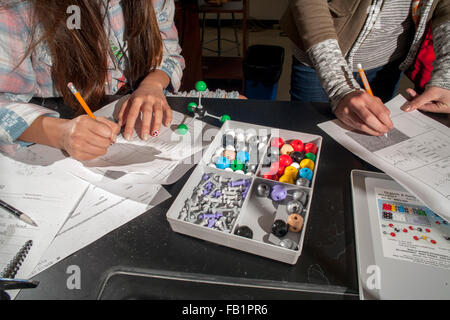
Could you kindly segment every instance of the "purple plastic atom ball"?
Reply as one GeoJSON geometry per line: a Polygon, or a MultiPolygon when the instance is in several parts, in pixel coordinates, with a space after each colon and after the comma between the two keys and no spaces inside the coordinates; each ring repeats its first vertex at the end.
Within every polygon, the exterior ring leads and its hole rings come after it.
{"type": "Polygon", "coordinates": [[[283,201],[287,196],[287,188],[281,185],[275,185],[272,189],[271,193],[271,197],[273,201],[283,201]]]}

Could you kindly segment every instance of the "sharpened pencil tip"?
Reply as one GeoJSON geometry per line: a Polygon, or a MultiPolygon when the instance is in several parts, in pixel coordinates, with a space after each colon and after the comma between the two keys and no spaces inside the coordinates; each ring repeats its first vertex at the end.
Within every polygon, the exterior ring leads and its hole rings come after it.
{"type": "Polygon", "coordinates": [[[19,217],[21,218],[19,219],[26,223],[32,226],[37,227],[39,226],[28,216],[29,215],[23,214],[19,217]]]}

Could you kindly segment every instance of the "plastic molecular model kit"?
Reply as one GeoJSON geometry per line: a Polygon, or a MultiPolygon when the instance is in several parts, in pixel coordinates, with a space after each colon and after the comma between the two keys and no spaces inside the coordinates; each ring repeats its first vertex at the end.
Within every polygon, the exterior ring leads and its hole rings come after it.
{"type": "MultiPolygon", "coordinates": [[[[221,129],[203,155],[202,159],[166,214],[173,231],[257,255],[295,265],[301,254],[319,162],[322,140],[320,136],[239,122],[230,120],[227,116],[221,129]]],[[[189,111],[194,112],[199,118],[207,114],[203,107],[198,110],[198,105],[190,105],[189,111]]]]}
{"type": "MultiPolygon", "coordinates": [[[[202,104],[202,94],[207,88],[207,84],[203,81],[198,81],[195,86],[198,93],[198,103],[192,102],[188,104],[187,109],[190,114],[194,114],[194,119],[202,119],[208,117],[214,118],[218,120],[223,123],[231,119],[231,117],[225,114],[220,117],[218,117],[207,112],[206,108],[202,104]]],[[[186,124],[183,123],[178,126],[177,131],[179,135],[184,135],[188,133],[188,128],[186,124]]]]}

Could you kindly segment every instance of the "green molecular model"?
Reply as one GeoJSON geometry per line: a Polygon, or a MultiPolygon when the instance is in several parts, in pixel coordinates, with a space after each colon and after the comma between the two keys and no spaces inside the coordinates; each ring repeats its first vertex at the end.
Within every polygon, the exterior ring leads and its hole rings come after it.
{"type": "MultiPolygon", "coordinates": [[[[204,81],[200,81],[196,83],[195,87],[199,95],[199,100],[198,104],[195,102],[190,102],[187,107],[188,113],[194,113],[194,119],[201,119],[207,116],[214,118],[218,120],[222,123],[224,123],[229,120],[231,120],[230,116],[225,114],[220,117],[209,114],[203,107],[201,103],[202,92],[206,91],[207,87],[206,83],[204,81]]],[[[188,131],[188,127],[182,123],[178,128],[178,133],[181,135],[185,135],[188,131]]]]}
{"type": "Polygon", "coordinates": [[[193,113],[195,112],[193,111],[197,108],[197,104],[194,102],[190,102],[192,103],[189,103],[187,108],[188,110],[188,112],[193,113]]]}
{"type": "Polygon", "coordinates": [[[229,120],[231,120],[230,116],[225,114],[225,115],[222,116],[220,120],[223,124],[224,123],[229,120]]]}
{"type": "Polygon", "coordinates": [[[196,83],[195,87],[198,92],[202,92],[206,91],[207,87],[206,83],[204,81],[200,81],[196,83]]]}
{"type": "Polygon", "coordinates": [[[186,124],[180,124],[177,129],[178,133],[181,135],[185,135],[187,134],[189,130],[186,124]]]}

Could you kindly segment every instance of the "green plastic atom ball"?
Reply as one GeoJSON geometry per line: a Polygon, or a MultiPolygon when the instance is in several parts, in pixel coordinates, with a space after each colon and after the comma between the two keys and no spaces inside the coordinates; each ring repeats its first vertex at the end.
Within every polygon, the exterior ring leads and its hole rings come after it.
{"type": "Polygon", "coordinates": [[[243,170],[244,166],[244,164],[240,161],[237,159],[235,159],[231,164],[230,166],[233,171],[242,170],[243,170]]]}
{"type": "Polygon", "coordinates": [[[204,92],[207,88],[207,86],[205,82],[204,81],[201,81],[197,82],[195,86],[196,90],[200,92],[204,92]]]}
{"type": "Polygon", "coordinates": [[[222,116],[220,121],[223,123],[224,123],[229,120],[231,120],[230,116],[225,114],[225,115],[222,116]]]}
{"type": "Polygon", "coordinates": [[[188,129],[187,125],[183,124],[181,124],[179,125],[177,130],[180,135],[186,135],[188,133],[188,129]]]}
{"type": "Polygon", "coordinates": [[[194,113],[194,109],[198,107],[196,103],[194,102],[192,102],[188,104],[187,109],[190,113],[194,113]]]}
{"type": "Polygon", "coordinates": [[[307,153],[305,156],[305,158],[312,160],[314,163],[316,160],[316,156],[312,153],[307,153]]]}

